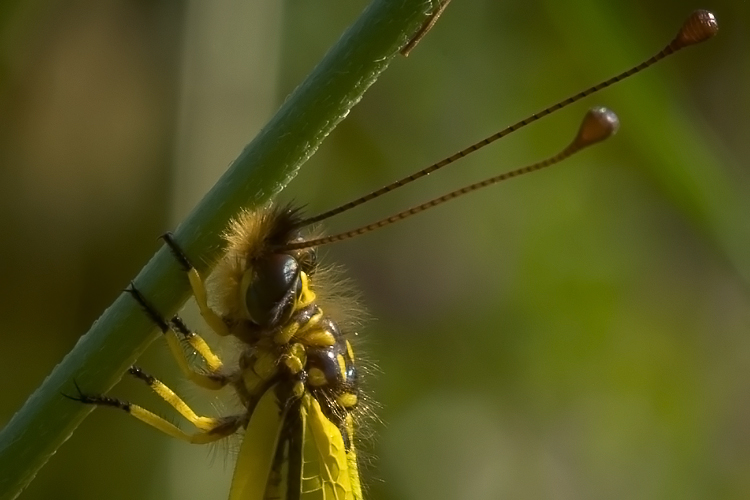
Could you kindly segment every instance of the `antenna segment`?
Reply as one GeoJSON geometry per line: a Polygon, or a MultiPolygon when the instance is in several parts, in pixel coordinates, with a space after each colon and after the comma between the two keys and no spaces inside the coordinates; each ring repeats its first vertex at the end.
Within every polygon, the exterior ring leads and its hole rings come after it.
{"type": "Polygon", "coordinates": [[[619,123],[617,116],[611,111],[606,108],[593,108],[586,114],[575,138],[567,147],[557,154],[540,162],[501,174],[467,186],[376,222],[352,230],[329,236],[311,240],[298,241],[284,246],[279,250],[296,250],[311,247],[315,247],[352,238],[375,230],[402,220],[464,195],[503,181],[552,166],[560,162],[587,147],[602,141],[613,135],[617,130],[619,123]]]}
{"type": "Polygon", "coordinates": [[[700,43],[713,37],[718,31],[718,24],[713,14],[705,10],[697,10],[688,17],[673,40],[659,52],[650,58],[638,65],[590,88],[561,101],[510,126],[446,158],[417,172],[352,201],[318,215],[302,220],[296,227],[303,227],[332,217],[379,197],[453,163],[501,138],[534,122],[541,118],[572,104],[590,95],[625,79],[649,67],[663,59],[686,47],[700,43]]]}

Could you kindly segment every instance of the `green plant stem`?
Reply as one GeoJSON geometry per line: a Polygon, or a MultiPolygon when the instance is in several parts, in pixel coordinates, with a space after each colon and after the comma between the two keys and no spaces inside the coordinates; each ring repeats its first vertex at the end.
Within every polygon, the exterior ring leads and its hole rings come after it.
{"type": "MultiPolygon", "coordinates": [[[[412,35],[417,31],[438,2],[426,0],[375,0],[329,52],[316,68],[285,102],[274,117],[245,149],[201,202],[175,231],[176,239],[189,256],[196,256],[194,264],[199,271],[204,271],[219,257],[222,250],[221,233],[230,219],[243,207],[258,207],[268,202],[293,178],[298,169],[315,151],[324,139],[358,101],[412,35]]],[[[119,380],[124,372],[160,333],[128,294],[121,294],[94,324],[0,433],[0,499],[14,499],[93,408],[64,398],[63,394],[77,394],[74,381],[88,392],[105,393],[119,380]]],[[[189,284],[167,249],[162,247],[134,280],[138,288],[165,317],[173,315],[189,297],[189,284]]]]}

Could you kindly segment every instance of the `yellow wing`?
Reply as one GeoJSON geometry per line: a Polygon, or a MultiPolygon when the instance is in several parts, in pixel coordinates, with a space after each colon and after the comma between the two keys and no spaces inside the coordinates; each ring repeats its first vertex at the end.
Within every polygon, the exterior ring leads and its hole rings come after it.
{"type": "Polygon", "coordinates": [[[229,500],[264,500],[266,496],[266,488],[268,484],[285,417],[285,411],[281,410],[274,386],[265,392],[259,401],[252,414],[239,452],[230,490],[229,500]]]}
{"type": "Polygon", "coordinates": [[[351,439],[352,429],[350,415],[346,421],[350,447],[346,449],[341,429],[329,420],[323,412],[319,403],[310,393],[305,393],[297,404],[287,405],[288,410],[280,409],[276,388],[272,387],[261,397],[250,418],[238,457],[228,500],[265,500],[291,498],[302,500],[362,500],[362,496],[355,450],[351,439]]]}
{"type": "Polygon", "coordinates": [[[300,500],[361,500],[362,496],[355,451],[352,443],[348,453],[340,429],[325,416],[318,401],[308,393],[303,396],[300,411],[302,434],[302,452],[300,486],[300,500]]]}

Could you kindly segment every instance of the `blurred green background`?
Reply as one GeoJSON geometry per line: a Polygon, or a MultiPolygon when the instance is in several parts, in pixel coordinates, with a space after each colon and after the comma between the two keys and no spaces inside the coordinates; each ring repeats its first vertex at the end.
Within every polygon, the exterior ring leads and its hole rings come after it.
{"type": "MultiPolygon", "coordinates": [[[[686,15],[698,6],[715,11],[722,27],[718,38],[550,118],[438,174],[331,222],[330,231],[369,221],[467,183],[548,156],[569,142],[586,108],[606,104],[618,113],[623,128],[615,138],[549,171],[486,190],[380,232],[323,250],[326,260],[343,264],[360,290],[371,317],[360,330],[359,353],[377,367],[365,380],[383,423],[373,423],[366,473],[370,499],[575,499],[750,498],[750,161],[750,4],[735,0],[687,1],[456,0],[409,58],[398,58],[281,196],[321,211],[398,178],[650,56],[672,37],[686,15]]],[[[365,0],[167,2],[5,0],[0,7],[0,282],[2,349],[0,353],[0,425],[6,422],[158,248],[157,236],[176,225],[365,6],[365,0]]],[[[225,499],[233,462],[222,446],[207,448],[174,442],[119,413],[96,410],[49,462],[21,499],[225,499]]],[[[209,413],[221,405],[181,381],[165,346],[157,341],[139,362],[209,413]]],[[[169,413],[143,386],[125,380],[112,393],[169,413]]]]}

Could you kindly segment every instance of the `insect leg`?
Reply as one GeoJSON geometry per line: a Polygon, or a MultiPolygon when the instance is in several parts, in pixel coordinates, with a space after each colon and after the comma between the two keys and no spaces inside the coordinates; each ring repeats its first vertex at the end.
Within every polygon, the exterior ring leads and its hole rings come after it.
{"type": "Polygon", "coordinates": [[[214,390],[220,389],[229,383],[231,378],[222,372],[224,366],[221,360],[211,349],[202,337],[188,328],[179,316],[175,315],[170,322],[173,330],[165,335],[171,352],[184,376],[196,384],[204,388],[214,390]],[[175,332],[181,336],[183,340],[205,360],[208,373],[202,373],[191,367],[181,344],[175,332]]]}
{"type": "Polygon", "coordinates": [[[122,410],[150,426],[168,435],[193,444],[203,444],[213,442],[233,434],[240,428],[244,420],[245,415],[217,418],[198,416],[172,391],[156,379],[145,374],[139,368],[131,367],[130,373],[145,382],[161,397],[198,428],[200,432],[191,434],[183,431],[169,421],[140,406],[121,400],[101,395],[90,395],[83,393],[77,385],[78,397],[64,395],[70,399],[86,404],[101,406],[108,406],[122,410]]]}
{"type": "Polygon", "coordinates": [[[172,234],[168,232],[161,237],[172,252],[175,258],[187,273],[193,292],[193,294],[202,316],[210,328],[217,334],[221,336],[226,336],[230,334],[228,327],[221,317],[208,305],[206,288],[204,281],[200,275],[190,262],[188,258],[176,242],[172,234]]]}
{"type": "Polygon", "coordinates": [[[135,284],[132,280],[128,286],[124,291],[132,296],[151,320],[158,326],[163,333],[167,333],[169,331],[170,327],[166,320],[162,316],[146,299],[140,291],[136,288],[135,284]]]}
{"type": "Polygon", "coordinates": [[[225,422],[225,418],[219,418],[199,416],[173,391],[163,383],[154,377],[143,372],[139,367],[134,366],[129,369],[129,374],[142,381],[147,385],[160,397],[171,406],[177,410],[181,415],[202,431],[211,432],[225,422]]]}
{"type": "Polygon", "coordinates": [[[165,335],[172,354],[184,375],[191,381],[204,388],[215,390],[223,387],[229,382],[229,378],[221,373],[223,364],[201,337],[195,333],[190,331],[179,316],[175,315],[168,324],[148,301],[132,282],[126,290],[139,304],[150,318],[161,328],[165,335]],[[203,357],[209,370],[206,374],[197,372],[190,366],[179,340],[174,332],[179,333],[191,347],[203,357]]]}

